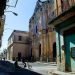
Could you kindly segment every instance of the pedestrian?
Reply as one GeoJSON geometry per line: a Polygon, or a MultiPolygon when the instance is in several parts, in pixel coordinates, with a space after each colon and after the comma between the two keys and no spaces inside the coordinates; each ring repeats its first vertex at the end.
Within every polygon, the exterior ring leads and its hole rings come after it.
{"type": "Polygon", "coordinates": [[[26,63],[24,57],[22,60],[23,65],[24,63],[24,68],[26,68],[26,63]]]}
{"type": "Polygon", "coordinates": [[[15,69],[16,69],[20,66],[18,66],[18,61],[17,58],[14,64],[15,65],[15,69]]]}
{"type": "Polygon", "coordinates": [[[24,68],[26,68],[26,63],[24,61],[24,68]]]}
{"type": "Polygon", "coordinates": [[[27,63],[28,69],[30,69],[31,71],[32,65],[29,64],[27,59],[27,63]]]}
{"type": "Polygon", "coordinates": [[[5,57],[3,58],[4,60],[5,62],[5,57]]]}

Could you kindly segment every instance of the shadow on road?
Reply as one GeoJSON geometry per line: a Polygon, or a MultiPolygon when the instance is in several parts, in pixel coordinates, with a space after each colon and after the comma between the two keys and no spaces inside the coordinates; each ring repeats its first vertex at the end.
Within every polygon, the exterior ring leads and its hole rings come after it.
{"type": "Polygon", "coordinates": [[[22,68],[18,66],[19,67],[15,68],[15,65],[7,61],[0,61],[0,75],[41,75],[41,74],[31,71],[27,69],[22,68]]]}

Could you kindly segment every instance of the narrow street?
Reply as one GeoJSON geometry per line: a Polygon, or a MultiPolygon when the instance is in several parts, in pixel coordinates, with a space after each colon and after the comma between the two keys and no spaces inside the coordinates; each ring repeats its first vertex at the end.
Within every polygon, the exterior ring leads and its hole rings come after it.
{"type": "Polygon", "coordinates": [[[0,75],[42,75],[33,71],[31,71],[27,69],[22,68],[18,66],[19,67],[14,67],[16,66],[12,63],[8,61],[0,61],[0,75]]]}
{"type": "MultiPolygon", "coordinates": [[[[33,67],[29,70],[42,74],[43,75],[50,75],[50,72],[53,71],[57,70],[57,65],[56,64],[52,62],[53,63],[47,62],[49,63],[39,62],[36,62],[32,63],[27,63],[33,67]]],[[[19,66],[24,67],[24,65],[20,62],[19,61],[19,66]]],[[[28,69],[28,67],[25,68],[28,69]]]]}
{"type": "Polygon", "coordinates": [[[70,73],[65,72],[57,71],[57,67],[55,63],[47,63],[41,62],[27,63],[33,67],[29,69],[28,67],[28,65],[25,69],[23,63],[22,62],[18,62],[19,67],[17,68],[15,68],[14,63],[14,61],[0,61],[0,75],[75,75],[75,73],[73,72],[68,72],[70,73]]]}
{"type": "Polygon", "coordinates": [[[75,75],[75,0],[0,0],[0,75],[75,75]]]}

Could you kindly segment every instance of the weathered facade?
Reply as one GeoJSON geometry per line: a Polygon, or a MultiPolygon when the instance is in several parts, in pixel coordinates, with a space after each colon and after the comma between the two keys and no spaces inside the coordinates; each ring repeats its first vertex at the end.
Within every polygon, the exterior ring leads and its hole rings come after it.
{"type": "Polygon", "coordinates": [[[4,24],[5,20],[4,11],[6,7],[6,0],[0,0],[0,47],[2,43],[2,37],[4,28],[4,24]]]}
{"type": "Polygon", "coordinates": [[[50,15],[50,13],[54,8],[54,1],[53,0],[49,1],[40,1],[38,0],[36,4],[36,5],[33,16],[31,17],[29,25],[30,35],[32,39],[32,53],[36,60],[49,61],[55,61],[53,59],[57,58],[56,57],[56,44],[55,37],[55,33],[53,29],[53,28],[48,27],[48,19],[50,15]]]}
{"type": "Polygon", "coordinates": [[[51,18],[49,22],[50,25],[48,26],[53,27],[53,25],[56,31],[56,38],[57,52],[57,59],[58,69],[61,71],[67,71],[71,72],[69,71],[75,72],[75,64],[74,66],[75,62],[75,0],[56,0],[55,5],[56,10],[52,11],[55,12],[56,17],[55,15],[54,19],[53,17],[51,21],[51,18]]]}
{"type": "Polygon", "coordinates": [[[31,57],[31,53],[29,45],[30,45],[29,40],[29,33],[24,31],[14,30],[8,40],[8,45],[7,58],[9,60],[15,60],[17,57],[19,61],[20,60],[23,58],[25,58],[27,60],[31,57]]]}

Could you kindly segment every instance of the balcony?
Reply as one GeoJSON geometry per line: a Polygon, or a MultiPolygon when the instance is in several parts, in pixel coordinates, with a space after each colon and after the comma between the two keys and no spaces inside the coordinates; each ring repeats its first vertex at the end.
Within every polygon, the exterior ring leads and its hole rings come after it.
{"type": "Polygon", "coordinates": [[[49,17],[48,20],[49,18],[48,22],[49,24],[53,23],[53,25],[57,24],[56,25],[70,18],[71,17],[75,16],[75,0],[72,1],[74,2],[69,2],[69,4],[66,8],[64,7],[59,6],[56,10],[55,8],[52,12],[51,11],[49,17]]]}

